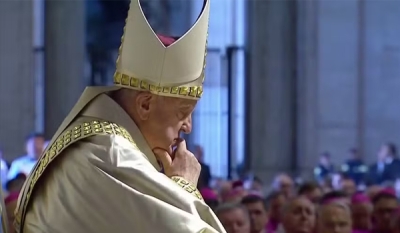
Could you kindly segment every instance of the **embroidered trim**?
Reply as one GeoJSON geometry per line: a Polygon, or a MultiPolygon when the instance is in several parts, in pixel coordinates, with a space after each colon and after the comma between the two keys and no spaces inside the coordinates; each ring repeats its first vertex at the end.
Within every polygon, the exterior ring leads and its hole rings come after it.
{"type": "Polygon", "coordinates": [[[170,178],[182,188],[186,191],[198,198],[199,200],[203,200],[203,198],[198,189],[186,180],[184,178],[177,176],[173,176],[170,178]]]}
{"type": "MultiPolygon", "coordinates": [[[[14,224],[17,230],[22,231],[25,215],[29,202],[30,198],[35,186],[43,174],[45,170],[54,159],[65,149],[69,146],[78,141],[96,135],[119,135],[130,141],[135,147],[137,147],[128,131],[117,124],[105,121],[94,120],[90,122],[86,122],[70,127],[61,134],[60,134],[55,142],[47,148],[40,158],[37,164],[31,174],[31,178],[29,183],[25,185],[25,189],[27,189],[26,195],[21,197],[19,209],[16,210],[14,224]]],[[[25,193],[25,190],[21,190],[21,194],[25,193]]]]}

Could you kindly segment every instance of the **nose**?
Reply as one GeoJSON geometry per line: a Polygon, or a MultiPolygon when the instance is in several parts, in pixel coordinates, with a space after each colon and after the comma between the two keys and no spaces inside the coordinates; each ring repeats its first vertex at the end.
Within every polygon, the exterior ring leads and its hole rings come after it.
{"type": "Polygon", "coordinates": [[[191,114],[189,114],[187,118],[184,121],[182,126],[181,131],[186,134],[190,134],[192,130],[192,121],[191,114]]]}

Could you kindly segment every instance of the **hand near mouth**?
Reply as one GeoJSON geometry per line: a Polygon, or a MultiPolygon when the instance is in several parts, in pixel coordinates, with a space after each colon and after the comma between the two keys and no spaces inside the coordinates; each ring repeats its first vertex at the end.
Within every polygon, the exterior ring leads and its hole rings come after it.
{"type": "Polygon", "coordinates": [[[197,186],[197,184],[201,169],[200,165],[194,154],[187,150],[186,143],[185,139],[180,139],[175,142],[173,146],[174,148],[176,145],[176,148],[171,155],[165,150],[158,148],[154,149],[153,151],[158,161],[160,161],[164,169],[164,173],[169,177],[178,176],[183,178],[192,184],[192,185],[197,186]]]}

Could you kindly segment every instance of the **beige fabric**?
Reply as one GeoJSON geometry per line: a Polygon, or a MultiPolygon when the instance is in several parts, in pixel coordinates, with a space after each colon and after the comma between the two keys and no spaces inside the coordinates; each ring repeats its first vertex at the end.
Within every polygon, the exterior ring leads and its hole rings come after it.
{"type": "MultiPolygon", "coordinates": [[[[145,80],[148,84],[152,84],[163,87],[182,86],[188,87],[197,86],[202,86],[206,52],[210,6],[209,0],[205,1],[205,6],[198,19],[190,29],[172,45],[165,47],[151,27],[145,16],[138,0],[131,0],[130,7],[127,18],[119,56],[117,63],[117,71],[126,75],[137,78],[141,80],[145,80]]],[[[152,90],[153,93],[164,95],[170,95],[158,90],[152,90]]],[[[134,88],[132,85],[127,85],[128,88],[140,89],[141,87],[134,88]]]]}
{"type": "MultiPolygon", "coordinates": [[[[70,112],[61,124],[60,126],[49,143],[49,145],[53,144],[58,137],[71,123],[87,104],[99,95],[106,92],[113,91],[120,89],[120,87],[100,86],[102,87],[87,87],[84,91],[80,97],[78,101],[70,112]]],[[[18,201],[16,212],[21,208],[22,198],[26,196],[28,190],[26,186],[31,183],[32,176],[28,176],[26,181],[22,189],[18,201]]],[[[39,162],[35,165],[38,166],[39,162]]]]}
{"type": "Polygon", "coordinates": [[[96,97],[79,115],[74,123],[90,121],[94,117],[114,122],[124,127],[129,132],[136,143],[139,151],[132,143],[120,136],[94,136],[76,143],[66,149],[53,164],[49,167],[31,199],[31,205],[27,212],[23,229],[23,233],[83,233],[162,232],[180,233],[187,232],[226,232],[208,206],[181,188],[163,174],[158,171],[160,168],[151,150],[148,146],[138,128],[124,111],[110,98],[105,94],[100,94],[103,90],[97,89],[100,93],[87,89],[77,105],[63,124],[58,133],[62,132],[83,107],[91,98],[96,97]]]}

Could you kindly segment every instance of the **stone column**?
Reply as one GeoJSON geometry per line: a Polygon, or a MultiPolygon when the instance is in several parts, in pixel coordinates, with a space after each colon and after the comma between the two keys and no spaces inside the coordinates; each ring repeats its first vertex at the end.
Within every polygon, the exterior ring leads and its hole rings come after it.
{"type": "Polygon", "coordinates": [[[85,4],[84,0],[76,0],[72,1],[46,1],[45,44],[45,70],[46,74],[45,81],[45,129],[47,136],[51,137],[55,132],[62,121],[69,112],[79,97],[85,86],[86,80],[84,73],[86,51],[85,46],[85,4]]]}
{"type": "Polygon", "coordinates": [[[360,1],[354,0],[347,1],[298,1],[298,39],[297,43],[298,59],[298,80],[297,84],[298,88],[297,140],[298,164],[300,172],[304,175],[311,175],[310,171],[318,162],[318,155],[326,150],[331,153],[333,162],[338,166],[348,158],[347,152],[350,147],[359,147],[359,135],[361,131],[360,118],[360,105],[362,101],[360,94],[360,16],[360,1]]]}
{"type": "Polygon", "coordinates": [[[33,12],[32,5],[32,1],[20,0],[15,0],[11,1],[0,1],[0,101],[0,147],[3,148],[5,159],[10,160],[24,153],[24,145],[25,137],[31,132],[35,130],[35,85],[33,71],[32,24],[32,18],[33,12]]]}
{"type": "Polygon", "coordinates": [[[371,162],[376,161],[377,152],[382,143],[391,142],[400,145],[399,135],[400,129],[400,107],[399,103],[400,87],[400,30],[399,26],[400,18],[400,1],[364,1],[362,8],[364,15],[363,25],[364,29],[362,37],[364,42],[362,47],[363,51],[363,66],[361,71],[363,75],[362,91],[361,95],[364,99],[361,111],[363,119],[362,123],[363,131],[361,140],[365,158],[371,162]]]}
{"type": "Polygon", "coordinates": [[[298,1],[297,10],[297,83],[297,145],[298,167],[300,174],[307,176],[310,170],[315,163],[315,158],[318,153],[317,146],[317,129],[315,123],[318,116],[317,111],[317,105],[318,101],[317,96],[318,62],[318,37],[317,33],[318,23],[318,12],[319,6],[318,1],[298,1]]]}
{"type": "Polygon", "coordinates": [[[296,55],[294,46],[296,38],[295,30],[296,26],[294,18],[295,1],[248,1],[248,20],[247,24],[249,28],[247,45],[248,51],[248,74],[246,78],[247,104],[247,154],[250,158],[250,168],[257,174],[267,181],[271,179],[276,173],[291,170],[293,166],[293,158],[295,146],[293,142],[294,130],[294,112],[295,88],[294,84],[296,55]]]}

